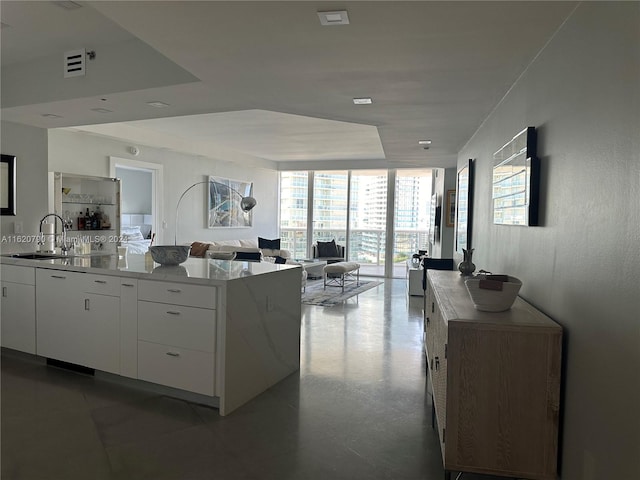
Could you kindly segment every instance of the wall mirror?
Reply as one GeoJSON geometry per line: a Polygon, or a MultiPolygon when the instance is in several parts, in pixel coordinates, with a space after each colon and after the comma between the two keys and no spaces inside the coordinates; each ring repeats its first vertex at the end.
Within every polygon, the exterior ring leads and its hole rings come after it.
{"type": "Polygon", "coordinates": [[[536,131],[534,127],[527,127],[515,136],[494,154],[493,159],[492,196],[493,204],[493,224],[531,226],[538,225],[538,198],[540,173],[539,161],[536,155],[536,131]]]}
{"type": "Polygon", "coordinates": [[[467,249],[471,248],[471,234],[473,206],[473,193],[474,165],[473,160],[469,159],[462,168],[458,170],[457,178],[456,199],[456,251],[463,254],[463,249],[467,249]]]}
{"type": "Polygon", "coordinates": [[[16,156],[1,154],[0,171],[0,215],[5,215],[16,216],[16,156]]]}

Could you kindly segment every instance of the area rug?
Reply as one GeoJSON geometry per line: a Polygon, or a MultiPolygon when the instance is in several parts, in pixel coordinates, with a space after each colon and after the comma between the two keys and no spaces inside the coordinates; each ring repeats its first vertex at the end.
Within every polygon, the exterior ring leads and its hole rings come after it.
{"type": "Polygon", "coordinates": [[[302,304],[325,306],[333,306],[361,293],[373,288],[382,283],[381,281],[360,281],[359,284],[353,283],[346,285],[343,293],[341,287],[332,286],[328,286],[324,289],[322,280],[308,283],[305,290],[302,294],[302,304]]]}

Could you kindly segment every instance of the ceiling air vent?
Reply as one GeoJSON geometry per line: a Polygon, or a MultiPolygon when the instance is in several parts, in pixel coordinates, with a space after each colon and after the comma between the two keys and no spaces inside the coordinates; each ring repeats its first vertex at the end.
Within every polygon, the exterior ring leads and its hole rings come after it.
{"type": "Polygon", "coordinates": [[[64,78],[67,78],[85,75],[85,60],[86,56],[85,49],[77,49],[79,50],[68,51],[64,53],[64,78]]]}

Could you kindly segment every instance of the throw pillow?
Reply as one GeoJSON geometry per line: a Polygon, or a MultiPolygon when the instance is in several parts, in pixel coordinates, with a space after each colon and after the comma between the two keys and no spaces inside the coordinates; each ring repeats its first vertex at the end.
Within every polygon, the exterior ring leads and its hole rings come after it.
{"type": "Polygon", "coordinates": [[[207,251],[209,247],[209,243],[198,242],[194,242],[191,244],[191,248],[190,255],[194,257],[205,257],[207,251]]]}
{"type": "Polygon", "coordinates": [[[249,261],[260,262],[262,254],[259,252],[248,252],[236,251],[236,255],[235,260],[249,261]]]}
{"type": "Polygon", "coordinates": [[[281,240],[280,238],[271,240],[259,237],[258,238],[258,248],[263,249],[280,250],[281,246],[281,240]]]}
{"type": "Polygon", "coordinates": [[[318,257],[322,258],[327,257],[338,257],[339,255],[335,240],[328,242],[324,242],[318,241],[317,244],[318,257]]]}
{"type": "Polygon", "coordinates": [[[275,264],[284,264],[286,263],[286,259],[280,256],[275,256],[275,264]]]}

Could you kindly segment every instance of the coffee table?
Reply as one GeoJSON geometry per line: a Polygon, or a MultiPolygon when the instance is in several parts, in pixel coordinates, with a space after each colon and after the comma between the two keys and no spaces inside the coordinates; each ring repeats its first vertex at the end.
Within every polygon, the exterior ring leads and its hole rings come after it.
{"type": "Polygon", "coordinates": [[[327,261],[314,259],[304,259],[300,260],[295,260],[300,263],[302,267],[307,273],[307,279],[318,279],[323,277],[323,268],[327,265],[327,261]]]}

